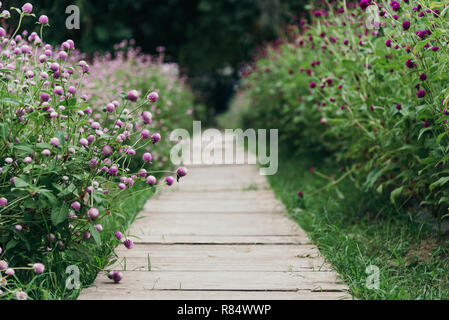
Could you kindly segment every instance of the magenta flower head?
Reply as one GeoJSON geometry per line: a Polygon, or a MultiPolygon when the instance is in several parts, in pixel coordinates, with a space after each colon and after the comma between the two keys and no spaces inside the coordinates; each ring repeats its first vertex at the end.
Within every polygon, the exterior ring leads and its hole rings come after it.
{"type": "Polygon", "coordinates": [[[151,137],[153,143],[158,143],[161,139],[161,135],[158,133],[154,133],[151,137]]]}
{"type": "Polygon", "coordinates": [[[431,50],[435,52],[439,50],[439,47],[438,46],[434,46],[434,48],[433,46],[431,50]]]}
{"type": "Polygon", "coordinates": [[[389,39],[388,38],[385,42],[386,47],[391,47],[391,40],[389,39]]]}
{"type": "Polygon", "coordinates": [[[363,10],[365,10],[369,5],[370,7],[370,4],[371,0],[361,0],[359,4],[360,8],[363,10]]]}
{"type": "Polygon", "coordinates": [[[41,15],[39,18],[39,22],[42,24],[48,24],[49,22],[49,18],[45,15],[41,15]]]}
{"type": "Polygon", "coordinates": [[[50,150],[46,149],[41,152],[42,155],[47,157],[50,156],[51,153],[50,150]]]}
{"type": "Polygon", "coordinates": [[[139,95],[137,90],[132,90],[130,91],[129,91],[127,95],[127,99],[133,102],[137,101],[139,96],[139,95]]]}
{"type": "Polygon", "coordinates": [[[43,102],[48,102],[50,99],[50,95],[47,93],[42,93],[40,96],[40,101],[43,102]]]}
{"type": "Polygon", "coordinates": [[[50,139],[50,144],[56,147],[59,146],[60,142],[58,138],[55,137],[50,139]]]}
{"type": "Polygon", "coordinates": [[[35,263],[33,266],[33,268],[36,274],[42,274],[44,272],[45,268],[45,266],[41,263],[35,263]]]}
{"type": "Polygon", "coordinates": [[[315,88],[316,86],[316,82],[312,81],[311,83],[310,81],[309,87],[311,88],[315,88]]]}
{"type": "Polygon", "coordinates": [[[427,75],[424,73],[420,75],[420,79],[421,81],[425,81],[427,79],[427,75]]]}
{"type": "Polygon", "coordinates": [[[174,178],[171,176],[169,176],[165,178],[165,182],[166,182],[168,186],[172,186],[174,182],[174,178]]]}
{"type": "Polygon", "coordinates": [[[402,27],[405,32],[407,30],[410,29],[411,23],[409,21],[405,21],[402,23],[402,27]]]}
{"type": "Polygon", "coordinates": [[[6,198],[2,197],[1,199],[0,197],[0,207],[6,207],[8,203],[8,200],[6,198]]]}
{"type": "Polygon", "coordinates": [[[303,190],[302,192],[301,190],[297,192],[298,197],[302,198],[303,196],[303,190]]]}
{"type": "Polygon", "coordinates": [[[99,216],[99,210],[95,208],[91,208],[90,210],[89,208],[88,214],[89,218],[95,220],[93,219],[97,219],[99,216]]]}
{"type": "Polygon", "coordinates": [[[115,231],[115,235],[116,239],[120,241],[123,237],[123,234],[121,232],[117,231],[116,233],[115,231]]]}
{"type": "Polygon", "coordinates": [[[77,211],[81,208],[81,204],[77,201],[76,201],[72,203],[71,206],[75,211],[77,211]]]}
{"type": "Polygon", "coordinates": [[[150,132],[146,129],[145,129],[141,131],[140,135],[143,140],[145,140],[149,138],[150,136],[150,132]]]}
{"type": "Polygon", "coordinates": [[[0,271],[6,270],[8,267],[8,263],[6,261],[2,260],[0,260],[0,271]]]}
{"type": "Polygon", "coordinates": [[[110,271],[107,276],[108,276],[108,278],[112,280],[116,283],[119,283],[123,278],[124,277],[123,272],[119,271],[110,271]]]}
{"type": "Polygon", "coordinates": [[[146,178],[146,183],[152,186],[153,186],[157,183],[157,179],[153,176],[151,175],[146,178]]]}
{"type": "Polygon", "coordinates": [[[29,3],[25,3],[22,7],[22,11],[28,14],[30,14],[31,13],[33,9],[33,5],[29,3]]]}
{"type": "Polygon", "coordinates": [[[125,190],[126,189],[126,185],[124,183],[120,183],[119,182],[118,187],[120,190],[125,190]]]}
{"type": "Polygon", "coordinates": [[[401,104],[397,104],[396,107],[397,110],[401,110],[402,109],[402,105],[401,104]]]}
{"type": "Polygon", "coordinates": [[[107,145],[105,146],[104,146],[102,150],[102,154],[105,156],[110,156],[113,152],[113,150],[111,146],[107,145]]]}
{"type": "Polygon", "coordinates": [[[6,275],[13,276],[15,273],[14,269],[10,268],[8,268],[5,272],[6,275]]]}
{"type": "Polygon", "coordinates": [[[123,243],[126,248],[128,249],[132,249],[134,246],[134,244],[132,240],[130,239],[126,239],[123,243]]]}
{"type": "Polygon", "coordinates": [[[156,92],[152,92],[148,95],[147,99],[152,103],[154,103],[158,101],[159,97],[158,93],[156,92]]]}
{"type": "Polygon", "coordinates": [[[188,171],[187,168],[183,167],[179,167],[181,168],[178,168],[176,172],[178,173],[176,174],[180,177],[182,177],[186,176],[188,171]]]}
{"type": "Polygon", "coordinates": [[[144,153],[142,159],[144,159],[142,160],[146,162],[150,162],[152,161],[152,157],[151,153],[144,153]]]}
{"type": "Polygon", "coordinates": [[[103,230],[103,228],[101,224],[97,224],[96,226],[95,224],[95,228],[98,232],[102,232],[103,230]]]}
{"type": "Polygon", "coordinates": [[[89,145],[89,141],[87,139],[83,138],[82,137],[79,141],[81,145],[85,147],[89,145]]]}
{"type": "Polygon", "coordinates": [[[417,66],[416,65],[411,59],[408,59],[405,64],[409,69],[411,69],[417,66]]]}
{"type": "Polygon", "coordinates": [[[417,95],[418,98],[424,98],[426,96],[426,92],[423,90],[419,90],[416,95],[417,95]]]}

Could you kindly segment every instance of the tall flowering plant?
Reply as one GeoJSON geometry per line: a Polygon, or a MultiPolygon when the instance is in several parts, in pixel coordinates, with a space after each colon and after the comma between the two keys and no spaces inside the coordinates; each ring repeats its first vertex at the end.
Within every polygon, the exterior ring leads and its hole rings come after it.
{"type": "Polygon", "coordinates": [[[268,119],[267,108],[271,108],[279,117],[280,124],[286,123],[281,132],[298,146],[305,146],[309,143],[331,152],[338,161],[346,165],[348,175],[352,176],[358,186],[368,191],[386,195],[397,206],[407,205],[419,210],[427,209],[440,216],[446,215],[449,202],[448,175],[445,167],[449,158],[447,154],[448,139],[447,114],[448,93],[447,76],[444,72],[449,56],[447,47],[448,7],[446,1],[332,1],[324,2],[321,8],[310,6],[310,23],[303,19],[289,28],[284,40],[271,46],[256,61],[247,78],[249,93],[263,108],[254,111],[261,123],[274,120],[268,119]],[[261,101],[273,101],[268,106],[261,101]]]}
{"type": "MultiPolygon", "coordinates": [[[[120,230],[107,230],[108,220],[119,214],[118,207],[123,192],[138,183],[152,189],[158,184],[154,168],[156,160],[148,149],[158,144],[163,137],[151,124],[153,117],[147,109],[156,106],[159,98],[157,91],[140,92],[131,87],[122,93],[116,87],[115,96],[102,103],[105,109],[99,110],[91,105],[87,92],[91,89],[88,80],[91,76],[92,69],[86,61],[80,60],[73,41],[68,40],[55,48],[43,42],[43,32],[49,21],[47,16],[39,16],[40,33],[19,32],[21,21],[34,17],[32,4],[27,3],[21,9],[13,8],[12,12],[20,15],[19,27],[10,34],[0,27],[1,55],[0,60],[0,141],[0,297],[27,298],[27,292],[16,289],[20,281],[31,282],[35,274],[40,275],[48,272],[53,282],[52,268],[58,265],[69,254],[77,254],[80,260],[90,253],[85,249],[92,245],[101,246],[104,233],[111,233],[129,249],[133,246],[132,241],[124,237],[120,230]],[[132,161],[135,165],[138,170],[132,171],[129,165],[132,161]],[[98,117],[95,112],[102,112],[105,116],[98,117]]],[[[183,167],[172,174],[179,178],[187,173],[183,167]]],[[[175,179],[169,175],[163,184],[172,185],[175,179]]],[[[3,11],[0,16],[6,20],[12,14],[8,11],[3,11]]]]}

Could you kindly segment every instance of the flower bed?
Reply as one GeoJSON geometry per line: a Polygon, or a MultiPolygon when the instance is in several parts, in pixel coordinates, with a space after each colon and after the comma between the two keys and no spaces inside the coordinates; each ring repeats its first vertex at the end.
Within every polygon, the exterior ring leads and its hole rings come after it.
{"type": "MultiPolygon", "coordinates": [[[[0,299],[53,298],[76,297],[77,290],[71,291],[66,287],[66,267],[72,265],[79,267],[82,285],[86,285],[107,266],[114,247],[121,242],[129,249],[134,245],[126,236],[126,229],[144,202],[157,186],[169,185],[187,173],[183,167],[161,182],[157,180],[171,169],[168,159],[170,145],[166,138],[166,133],[191,121],[192,96],[176,73],[176,68],[131,49],[127,53],[95,58],[91,67],[76,51],[74,42],[69,39],[56,48],[44,43],[42,38],[49,19],[43,15],[38,19],[40,33],[19,32],[20,26],[10,35],[0,27],[1,58],[0,65],[1,88],[0,93],[0,138],[2,142],[0,152],[0,299]]],[[[34,18],[32,5],[27,3],[21,9],[1,12],[1,18],[6,19],[12,14],[20,14],[20,20],[34,18]]],[[[118,272],[110,275],[116,283],[122,279],[118,272]]]]}
{"type": "MultiPolygon", "coordinates": [[[[351,176],[362,190],[386,195],[398,207],[408,206],[418,210],[426,209],[441,217],[447,214],[449,199],[448,144],[447,106],[449,91],[447,84],[448,76],[445,70],[449,60],[447,31],[449,10],[444,1],[331,1],[332,5],[321,8],[311,8],[310,23],[303,19],[288,27],[282,40],[277,41],[260,52],[251,67],[244,70],[246,93],[251,100],[251,109],[245,113],[244,120],[248,126],[280,128],[280,141],[294,150],[325,150],[332,154],[335,160],[342,165],[342,177],[351,176]]],[[[331,178],[332,185],[338,193],[338,178],[331,178]]]]}

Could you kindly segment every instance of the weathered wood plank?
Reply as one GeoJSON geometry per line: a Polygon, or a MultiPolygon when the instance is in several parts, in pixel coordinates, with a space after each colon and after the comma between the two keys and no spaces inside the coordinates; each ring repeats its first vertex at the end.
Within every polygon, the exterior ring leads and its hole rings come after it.
{"type": "Polygon", "coordinates": [[[143,214],[160,213],[178,213],[181,211],[184,213],[231,213],[280,213],[285,212],[285,208],[280,202],[269,199],[268,200],[262,199],[258,201],[250,201],[246,200],[235,200],[231,201],[227,200],[180,201],[155,200],[147,203],[144,208],[143,214]]]}
{"type": "Polygon", "coordinates": [[[347,290],[347,286],[339,281],[335,273],[326,271],[298,272],[260,272],[256,271],[244,272],[225,272],[221,271],[217,272],[212,271],[208,272],[201,271],[195,272],[184,271],[180,272],[138,271],[124,271],[124,280],[118,284],[113,284],[104,274],[100,274],[94,285],[105,287],[115,287],[124,290],[175,290],[179,289],[186,290],[209,290],[214,291],[218,290],[231,291],[235,290],[240,291],[244,290],[253,291],[295,291],[299,290],[330,291],[343,291],[347,290]]]}
{"type": "Polygon", "coordinates": [[[137,236],[146,235],[240,235],[296,235],[304,233],[295,223],[281,214],[266,213],[250,214],[241,213],[229,214],[224,213],[206,214],[188,214],[180,213],[164,214],[154,213],[136,221],[131,228],[130,233],[137,236]]]}
{"type": "Polygon", "coordinates": [[[315,246],[309,245],[292,245],[288,246],[272,245],[197,245],[157,245],[137,244],[133,250],[128,250],[121,246],[116,252],[120,258],[111,268],[119,270],[170,271],[311,271],[316,270],[329,272],[330,268],[319,254],[315,246]]]}
{"type": "Polygon", "coordinates": [[[236,245],[249,244],[257,245],[276,244],[281,244],[285,245],[292,244],[311,244],[310,239],[304,234],[300,235],[289,235],[285,236],[277,235],[272,236],[268,235],[254,235],[250,236],[240,235],[150,235],[130,236],[130,237],[135,243],[156,244],[164,244],[168,245],[181,244],[232,244],[236,245]]]}
{"type": "Polygon", "coordinates": [[[198,291],[176,290],[135,290],[137,289],[128,290],[118,289],[111,286],[105,287],[92,287],[84,290],[80,300],[348,300],[352,297],[344,292],[316,292],[307,290],[293,291],[272,291],[268,292],[258,291],[198,291]]]}

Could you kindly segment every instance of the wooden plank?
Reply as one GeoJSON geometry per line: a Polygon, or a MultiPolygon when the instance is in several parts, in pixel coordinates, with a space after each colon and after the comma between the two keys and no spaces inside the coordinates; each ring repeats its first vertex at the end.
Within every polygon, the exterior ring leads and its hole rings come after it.
{"type": "Polygon", "coordinates": [[[214,272],[194,271],[190,272],[186,271],[179,272],[141,271],[124,271],[124,279],[119,284],[115,284],[103,274],[100,274],[93,285],[105,287],[115,287],[124,290],[175,290],[179,289],[186,290],[210,290],[215,291],[219,290],[228,291],[295,291],[299,290],[328,291],[347,291],[347,286],[339,282],[336,273],[325,271],[299,272],[261,272],[257,271],[243,272],[214,272]]]}
{"type": "Polygon", "coordinates": [[[192,201],[176,201],[158,200],[148,201],[144,208],[143,214],[160,213],[221,213],[225,212],[229,214],[232,213],[280,213],[285,212],[285,208],[282,203],[271,199],[267,200],[262,199],[259,201],[237,200],[230,201],[228,200],[214,200],[192,201]]]}
{"type": "Polygon", "coordinates": [[[305,290],[296,291],[272,291],[268,292],[254,291],[198,291],[176,290],[128,290],[118,289],[112,286],[105,287],[91,287],[84,290],[80,300],[350,300],[351,296],[344,292],[317,292],[305,290]]]}
{"type": "Polygon", "coordinates": [[[225,201],[231,200],[242,201],[246,200],[251,201],[257,201],[261,199],[278,201],[271,190],[248,190],[243,192],[239,191],[217,192],[213,192],[195,193],[178,191],[176,192],[172,192],[168,189],[163,192],[153,197],[150,201],[154,200],[177,201],[207,201],[218,200],[225,201]]]}
{"type": "Polygon", "coordinates": [[[315,246],[309,245],[292,245],[288,246],[272,245],[239,245],[175,245],[171,246],[159,245],[137,244],[132,251],[120,246],[116,252],[120,259],[110,268],[119,270],[170,271],[303,271],[324,270],[329,271],[330,267],[324,261],[315,246]]]}
{"type": "Polygon", "coordinates": [[[192,213],[187,216],[182,213],[164,214],[154,213],[136,220],[131,228],[130,233],[137,236],[148,235],[242,235],[297,235],[305,233],[300,229],[298,225],[281,214],[264,213],[250,214],[241,213],[229,214],[224,213],[206,214],[196,214],[192,213]]]}
{"type": "Polygon", "coordinates": [[[130,236],[130,237],[135,243],[152,244],[164,244],[168,245],[181,244],[211,244],[215,245],[222,244],[233,244],[237,245],[248,244],[256,245],[275,244],[283,245],[296,244],[311,244],[310,239],[305,234],[281,236],[277,235],[272,236],[262,235],[254,235],[250,236],[238,235],[185,235],[178,235],[150,235],[130,236]]]}

